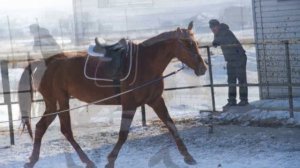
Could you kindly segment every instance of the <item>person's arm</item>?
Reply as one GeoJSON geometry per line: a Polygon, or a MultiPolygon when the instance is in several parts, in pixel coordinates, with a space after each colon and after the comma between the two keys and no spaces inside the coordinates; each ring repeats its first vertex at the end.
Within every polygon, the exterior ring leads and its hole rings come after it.
{"type": "Polygon", "coordinates": [[[220,36],[216,35],[214,35],[214,39],[212,43],[213,46],[216,47],[220,46],[221,44],[221,40],[220,36]]]}
{"type": "Polygon", "coordinates": [[[231,30],[227,30],[224,34],[225,38],[224,39],[224,43],[227,45],[239,45],[240,43],[236,37],[231,30]]]}
{"type": "Polygon", "coordinates": [[[227,43],[227,39],[228,41],[227,36],[227,31],[225,30],[220,30],[220,31],[219,33],[214,35],[214,39],[212,43],[214,47],[219,47],[217,46],[226,45],[227,43]]]}
{"type": "Polygon", "coordinates": [[[227,45],[229,45],[229,47],[235,47],[236,52],[238,52],[240,54],[245,54],[245,51],[242,46],[240,42],[236,37],[233,32],[229,30],[227,33],[226,42],[227,45]]]}

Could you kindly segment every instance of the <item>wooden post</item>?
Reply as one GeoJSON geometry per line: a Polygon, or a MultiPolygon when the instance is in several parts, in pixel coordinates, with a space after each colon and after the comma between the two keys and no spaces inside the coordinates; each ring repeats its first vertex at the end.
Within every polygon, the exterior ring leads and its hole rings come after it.
{"type": "Polygon", "coordinates": [[[287,41],[285,41],[285,45],[286,59],[286,66],[288,81],[287,80],[288,84],[288,91],[289,105],[289,109],[290,117],[293,118],[294,118],[294,113],[293,96],[292,79],[291,70],[290,59],[289,46],[289,42],[287,41]]]}
{"type": "Polygon", "coordinates": [[[8,109],[9,128],[10,134],[10,141],[11,145],[13,145],[15,144],[14,139],[14,133],[13,122],[12,111],[11,104],[10,87],[8,71],[8,61],[4,60],[2,61],[1,62],[1,70],[2,80],[3,92],[6,94],[3,94],[4,98],[4,103],[7,105],[8,109]]]}
{"type": "Polygon", "coordinates": [[[215,98],[214,85],[213,79],[212,66],[211,59],[210,48],[211,47],[207,46],[207,53],[208,59],[209,69],[210,85],[211,92],[212,104],[212,111],[215,112],[216,112],[215,98]]]}
{"type": "Polygon", "coordinates": [[[143,105],[141,106],[142,118],[142,125],[145,126],[146,126],[146,118],[145,109],[145,105],[143,105]]]}
{"type": "Polygon", "coordinates": [[[210,85],[211,92],[212,104],[212,111],[210,115],[208,116],[209,118],[208,128],[208,133],[211,134],[213,133],[213,113],[216,112],[215,94],[214,89],[213,75],[212,68],[211,56],[210,52],[210,48],[211,47],[207,46],[207,52],[209,68],[210,85]]]}

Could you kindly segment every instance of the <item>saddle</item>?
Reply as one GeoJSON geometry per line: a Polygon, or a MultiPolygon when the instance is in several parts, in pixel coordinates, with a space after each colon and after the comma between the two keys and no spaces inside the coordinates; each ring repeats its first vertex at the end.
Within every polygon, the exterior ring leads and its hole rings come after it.
{"type": "Polygon", "coordinates": [[[128,42],[124,39],[122,39],[115,43],[110,45],[105,44],[98,41],[98,37],[95,40],[95,45],[91,45],[88,50],[88,57],[86,61],[85,72],[85,76],[90,79],[97,80],[112,81],[121,80],[128,72],[129,71],[125,62],[127,62],[128,48],[128,42]]]}
{"type": "Polygon", "coordinates": [[[104,42],[102,42],[102,43],[98,41],[98,38],[95,38],[95,44],[97,45],[90,45],[88,50],[88,54],[91,56],[95,56],[104,61],[111,61],[113,56],[121,56],[121,52],[119,51],[126,50],[127,50],[128,44],[127,46],[127,42],[124,38],[113,44],[109,45],[104,42]]]}
{"type": "Polygon", "coordinates": [[[102,44],[98,42],[97,37],[95,40],[96,46],[99,46],[95,48],[95,52],[99,52],[97,50],[100,48],[105,48],[106,51],[113,50],[119,50],[126,49],[127,47],[127,43],[126,39],[123,38],[119,40],[119,41],[115,43],[110,45],[106,44],[102,44]]]}

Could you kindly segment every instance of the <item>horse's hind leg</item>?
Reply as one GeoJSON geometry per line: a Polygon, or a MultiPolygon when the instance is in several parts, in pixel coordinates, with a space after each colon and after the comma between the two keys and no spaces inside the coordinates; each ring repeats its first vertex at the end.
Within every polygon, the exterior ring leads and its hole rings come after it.
{"type": "Polygon", "coordinates": [[[129,133],[129,129],[131,125],[134,115],[136,111],[136,107],[132,108],[128,108],[123,106],[122,114],[121,125],[119,133],[119,137],[117,142],[110,154],[108,156],[108,163],[106,166],[106,168],[114,168],[115,160],[116,160],[120,150],[123,145],[127,139],[129,133]]]}
{"type": "MultiPolygon", "coordinates": [[[[34,144],[32,153],[29,159],[31,161],[23,166],[26,168],[32,168],[38,160],[39,158],[41,144],[42,138],[47,129],[51,123],[52,123],[56,116],[56,113],[55,115],[43,116],[36,125],[36,128],[34,140],[34,144]]],[[[44,114],[45,115],[51,114],[50,111],[46,110],[44,114]]]]}
{"type": "MultiPolygon", "coordinates": [[[[84,152],[79,145],[75,140],[73,136],[73,133],[71,128],[71,124],[70,115],[69,111],[68,111],[57,114],[59,115],[59,116],[61,127],[61,131],[62,133],[71,144],[76,151],[80,158],[82,162],[87,164],[87,168],[91,168],[96,167],[94,164],[88,157],[84,152]]],[[[63,110],[68,110],[69,108],[69,98],[67,98],[64,100],[59,102],[60,107],[60,111],[63,110]]]]}
{"type": "Polygon", "coordinates": [[[166,125],[168,129],[171,133],[176,142],[178,148],[180,152],[184,157],[184,161],[188,164],[192,165],[196,164],[196,162],[190,154],[187,149],[185,145],[180,137],[176,127],[173,121],[170,116],[164,101],[163,98],[160,98],[153,103],[147,104],[152,107],[155,112],[158,116],[164,123],[166,125]]]}

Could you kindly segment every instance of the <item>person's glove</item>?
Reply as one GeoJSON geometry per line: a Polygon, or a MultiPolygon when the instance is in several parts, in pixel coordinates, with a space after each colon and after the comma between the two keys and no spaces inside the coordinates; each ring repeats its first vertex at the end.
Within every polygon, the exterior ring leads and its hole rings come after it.
{"type": "Polygon", "coordinates": [[[215,48],[220,45],[218,42],[214,41],[212,43],[213,47],[215,47],[215,48]]]}

